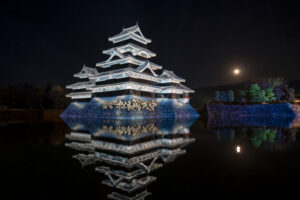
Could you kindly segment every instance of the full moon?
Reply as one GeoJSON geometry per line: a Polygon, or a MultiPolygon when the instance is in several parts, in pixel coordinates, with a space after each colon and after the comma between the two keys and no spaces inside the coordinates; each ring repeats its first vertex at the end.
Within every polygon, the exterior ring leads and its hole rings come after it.
{"type": "Polygon", "coordinates": [[[236,151],[237,153],[241,153],[241,148],[238,144],[236,147],[236,151]]]}
{"type": "Polygon", "coordinates": [[[233,70],[233,73],[236,75],[240,74],[240,70],[237,68],[233,70]]]}

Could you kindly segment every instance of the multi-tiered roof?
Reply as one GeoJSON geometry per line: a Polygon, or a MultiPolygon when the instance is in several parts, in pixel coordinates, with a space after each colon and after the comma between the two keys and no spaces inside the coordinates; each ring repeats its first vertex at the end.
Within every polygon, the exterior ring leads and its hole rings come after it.
{"type": "Polygon", "coordinates": [[[109,56],[107,60],[97,63],[95,68],[84,66],[80,72],[74,75],[84,81],[67,86],[68,89],[73,89],[72,93],[68,94],[67,96],[73,99],[88,99],[95,96],[115,96],[131,94],[132,95],[146,96],[156,98],[182,98],[194,91],[181,84],[185,80],[175,75],[174,72],[167,70],[163,70],[161,65],[150,62],[149,59],[157,55],[146,48],[146,45],[152,41],[144,37],[138,25],[127,28],[123,28],[122,32],[118,34],[108,38],[108,40],[119,46],[117,46],[103,51],[103,53],[109,56]]]}

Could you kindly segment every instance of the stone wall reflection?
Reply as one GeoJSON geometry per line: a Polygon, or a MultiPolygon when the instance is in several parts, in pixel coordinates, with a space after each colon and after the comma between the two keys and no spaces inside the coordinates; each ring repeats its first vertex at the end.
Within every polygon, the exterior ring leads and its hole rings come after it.
{"type": "Polygon", "coordinates": [[[186,153],[185,147],[195,141],[194,138],[190,138],[190,132],[189,128],[196,119],[184,118],[180,119],[172,118],[161,118],[159,119],[144,120],[138,121],[134,120],[120,120],[110,119],[98,121],[96,120],[78,121],[70,119],[62,119],[67,123],[72,132],[66,135],[67,141],[64,146],[80,151],[72,157],[77,159],[83,167],[92,164],[96,165],[95,170],[106,177],[102,183],[114,189],[114,191],[107,196],[111,199],[143,199],[151,194],[147,190],[147,186],[158,179],[150,174],[154,171],[162,167],[167,163],[174,161],[177,157],[186,153]]]}
{"type": "Polygon", "coordinates": [[[239,143],[243,142],[250,143],[252,147],[256,148],[261,147],[273,149],[284,149],[297,140],[297,132],[299,132],[299,117],[294,118],[278,116],[246,116],[239,118],[234,119],[232,118],[212,118],[208,120],[208,127],[213,129],[218,139],[223,141],[228,140],[239,143]]]}

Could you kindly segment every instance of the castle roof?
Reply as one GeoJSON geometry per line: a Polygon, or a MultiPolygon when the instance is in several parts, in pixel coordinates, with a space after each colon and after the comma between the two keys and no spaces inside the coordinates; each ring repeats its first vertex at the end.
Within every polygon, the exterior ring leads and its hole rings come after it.
{"type": "Polygon", "coordinates": [[[166,70],[165,70],[165,68],[160,76],[161,77],[173,78],[181,81],[182,82],[186,81],[185,80],[179,77],[172,71],[166,70]]]}
{"type": "Polygon", "coordinates": [[[146,70],[147,69],[149,69],[154,76],[158,76],[154,71],[152,68],[155,68],[153,67],[152,66],[149,61],[146,61],[146,62],[140,65],[136,70],[136,71],[141,73],[142,72],[146,70]]]}
{"type": "Polygon", "coordinates": [[[95,81],[93,80],[88,80],[90,81],[79,82],[69,85],[66,86],[67,89],[74,89],[72,90],[81,89],[85,89],[89,87],[91,87],[95,85],[95,81]]]}
{"type": "Polygon", "coordinates": [[[135,41],[145,44],[149,43],[152,41],[144,37],[138,25],[136,25],[131,27],[122,29],[122,32],[109,38],[109,41],[116,43],[130,39],[134,40],[120,46],[114,47],[103,51],[103,53],[110,56],[105,61],[96,63],[96,67],[104,68],[101,69],[91,68],[84,65],[81,71],[73,76],[82,79],[87,78],[90,80],[69,85],[66,88],[74,90],[74,91],[66,96],[73,98],[73,99],[88,98],[92,97],[94,93],[110,92],[126,90],[130,90],[161,94],[168,94],[166,97],[169,96],[176,99],[178,96],[170,94],[180,94],[178,95],[195,92],[180,83],[186,81],[182,78],[178,77],[173,71],[165,70],[161,70],[163,66],[150,62],[148,59],[157,55],[146,48],[138,46],[135,41]],[[117,64],[116,68],[113,67],[117,64]],[[80,90],[86,90],[84,92],[80,90]],[[109,72],[108,68],[111,69],[109,72]]]}
{"type": "MultiPolygon", "coordinates": [[[[155,82],[160,83],[175,83],[184,82],[185,80],[176,76],[153,76],[153,75],[137,71],[138,69],[139,68],[135,69],[130,67],[126,68],[113,70],[106,72],[102,72],[94,76],[90,77],[91,80],[95,80],[96,82],[100,81],[104,81],[113,79],[128,78],[126,77],[141,79],[155,82]]],[[[142,68],[141,66],[140,70],[142,68]]]]}
{"type": "Polygon", "coordinates": [[[100,85],[96,85],[90,88],[87,89],[92,91],[94,93],[109,92],[113,91],[126,90],[130,89],[131,90],[136,90],[140,91],[156,93],[167,94],[173,93],[178,94],[189,93],[193,93],[194,91],[180,84],[178,85],[180,86],[159,86],[151,85],[137,82],[129,81],[125,81],[127,82],[115,83],[100,85]]]}
{"type": "Polygon", "coordinates": [[[141,56],[146,58],[150,58],[156,56],[156,54],[145,48],[144,48],[132,43],[130,43],[117,47],[111,48],[103,51],[103,54],[111,55],[115,50],[116,49],[121,53],[131,52],[133,56],[141,56]]]}
{"type": "Polygon", "coordinates": [[[88,67],[84,65],[82,69],[79,73],[74,74],[74,77],[83,78],[87,78],[91,76],[95,75],[99,72],[94,68],[88,67]]]}
{"type": "Polygon", "coordinates": [[[146,38],[145,38],[140,29],[138,25],[133,26],[128,28],[123,28],[121,32],[122,33],[120,33],[108,38],[110,39],[107,40],[114,42],[112,43],[116,43],[130,39],[132,39],[143,44],[146,44],[151,42],[151,40],[146,38]]]}
{"type": "MultiPolygon", "coordinates": [[[[145,63],[145,61],[132,56],[131,55],[125,56],[123,54],[121,55],[115,54],[111,54],[114,56],[109,56],[111,57],[107,60],[102,62],[97,63],[96,66],[99,67],[103,68],[107,68],[113,65],[120,64],[128,64],[141,65],[145,63]],[[117,55],[120,58],[115,59],[111,59],[117,55]]],[[[152,70],[162,69],[162,66],[158,65],[159,64],[150,63],[152,70]]]]}

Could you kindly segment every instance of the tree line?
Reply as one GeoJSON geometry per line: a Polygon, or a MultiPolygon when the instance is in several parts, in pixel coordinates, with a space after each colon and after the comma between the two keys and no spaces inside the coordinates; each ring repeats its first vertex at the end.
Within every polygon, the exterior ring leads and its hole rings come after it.
{"type": "Polygon", "coordinates": [[[254,82],[245,83],[244,88],[239,90],[217,91],[215,93],[214,102],[221,103],[239,103],[243,104],[250,103],[269,103],[290,102],[294,102],[295,98],[294,93],[294,88],[289,88],[286,80],[282,78],[267,78],[265,79],[258,80],[254,82]]]}
{"type": "Polygon", "coordinates": [[[0,105],[2,109],[5,108],[32,109],[63,109],[69,104],[69,100],[65,97],[66,91],[61,85],[55,84],[48,82],[44,88],[31,84],[25,83],[3,87],[0,87],[0,105]]]}

